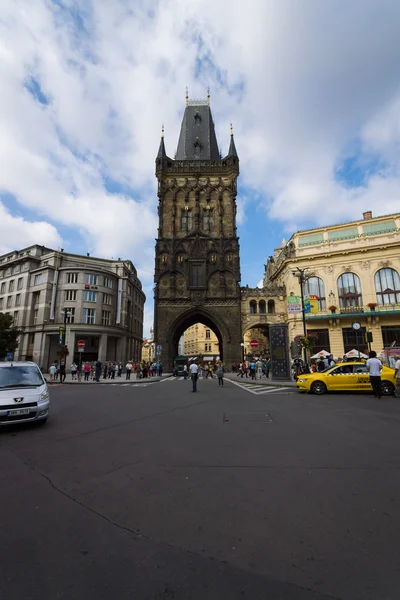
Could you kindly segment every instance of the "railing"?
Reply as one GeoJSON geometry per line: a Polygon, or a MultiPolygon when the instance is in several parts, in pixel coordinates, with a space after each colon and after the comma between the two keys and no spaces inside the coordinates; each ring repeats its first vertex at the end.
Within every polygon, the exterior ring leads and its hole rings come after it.
{"type": "Polygon", "coordinates": [[[368,316],[372,316],[377,315],[384,313],[390,313],[394,311],[400,311],[400,304],[393,304],[377,305],[376,307],[372,308],[368,306],[359,306],[341,307],[336,309],[336,311],[331,311],[327,309],[319,311],[318,313],[306,313],[306,319],[318,318],[324,316],[333,318],[337,318],[342,316],[351,315],[357,315],[364,314],[368,316]]]}

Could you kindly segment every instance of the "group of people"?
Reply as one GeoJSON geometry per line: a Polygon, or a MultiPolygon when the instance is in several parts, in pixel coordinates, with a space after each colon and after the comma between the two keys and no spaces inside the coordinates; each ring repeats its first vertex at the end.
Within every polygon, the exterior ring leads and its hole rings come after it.
{"type": "Polygon", "coordinates": [[[206,379],[210,376],[213,380],[215,374],[218,380],[218,385],[223,387],[224,383],[224,376],[225,368],[223,362],[219,361],[216,363],[209,362],[208,364],[201,363],[200,365],[195,361],[190,363],[189,368],[186,363],[183,368],[183,375],[185,380],[190,376],[192,383],[193,388],[192,391],[197,393],[197,383],[199,376],[201,376],[206,379]]]}
{"type": "MultiPolygon", "coordinates": [[[[257,358],[259,359],[252,359],[249,361],[244,360],[239,366],[237,374],[237,377],[246,378],[250,377],[252,380],[261,379],[264,377],[268,379],[270,374],[271,366],[270,358],[264,359],[257,358]]],[[[235,369],[232,369],[232,372],[236,372],[237,365],[235,365],[235,369]]]]}
{"type": "MultiPolygon", "coordinates": [[[[84,381],[94,380],[97,381],[122,377],[124,370],[122,361],[107,361],[103,362],[98,360],[94,362],[84,362],[80,365],[73,362],[70,369],[72,380],[80,380],[83,374],[84,381]]],[[[125,367],[125,379],[130,381],[132,373],[136,375],[136,379],[140,379],[155,376],[162,376],[163,370],[162,362],[152,363],[144,361],[140,362],[128,361],[125,367]]],[[[59,380],[63,384],[66,377],[66,369],[65,362],[58,363],[58,361],[54,361],[49,370],[50,380],[50,384],[59,380]]]]}

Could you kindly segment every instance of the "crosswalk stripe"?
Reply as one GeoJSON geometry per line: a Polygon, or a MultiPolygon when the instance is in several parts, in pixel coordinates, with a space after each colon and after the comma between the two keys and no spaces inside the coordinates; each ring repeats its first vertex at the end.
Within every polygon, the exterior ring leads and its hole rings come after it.
{"type": "Polygon", "coordinates": [[[260,395],[270,393],[275,393],[286,390],[291,389],[288,387],[277,387],[266,389],[263,387],[252,384],[246,383],[237,382],[233,380],[229,379],[224,380],[227,381],[237,386],[254,395],[260,395]]]}

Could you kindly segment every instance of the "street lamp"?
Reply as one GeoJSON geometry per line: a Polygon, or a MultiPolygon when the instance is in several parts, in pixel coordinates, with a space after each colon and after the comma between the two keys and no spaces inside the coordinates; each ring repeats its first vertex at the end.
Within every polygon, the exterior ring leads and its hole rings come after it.
{"type": "Polygon", "coordinates": [[[64,346],[66,341],[66,330],[67,318],[69,318],[73,315],[69,308],[65,308],[60,312],[63,316],[63,322],[64,326],[62,332],[62,336],[60,336],[61,340],[61,345],[64,346]]]}
{"type": "Polygon", "coordinates": [[[244,360],[244,346],[245,346],[244,342],[241,342],[240,344],[242,351],[242,363],[244,360]]]}
{"type": "MultiPolygon", "coordinates": [[[[296,269],[292,271],[293,276],[298,277],[300,285],[302,307],[302,311],[303,331],[304,337],[307,337],[306,320],[305,316],[304,295],[304,283],[309,279],[315,275],[306,268],[302,269],[296,266],[296,269]]],[[[307,350],[304,346],[304,363],[307,364],[307,350]]]]}

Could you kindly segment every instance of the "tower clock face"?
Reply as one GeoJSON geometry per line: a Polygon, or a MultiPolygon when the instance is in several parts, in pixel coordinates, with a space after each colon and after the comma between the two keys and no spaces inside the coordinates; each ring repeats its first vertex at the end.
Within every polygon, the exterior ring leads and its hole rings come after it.
{"type": "Polygon", "coordinates": [[[361,328],[361,324],[359,322],[355,322],[352,324],[352,328],[357,331],[361,328]]]}

